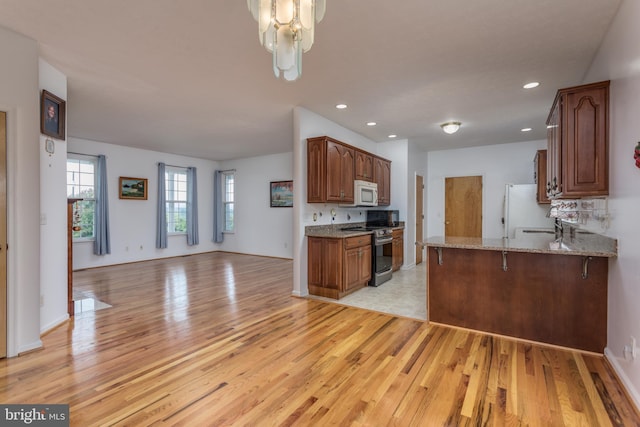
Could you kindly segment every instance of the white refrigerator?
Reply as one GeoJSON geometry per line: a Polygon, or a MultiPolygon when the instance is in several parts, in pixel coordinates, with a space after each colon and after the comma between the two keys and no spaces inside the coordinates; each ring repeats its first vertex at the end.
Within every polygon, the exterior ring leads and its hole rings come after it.
{"type": "Polygon", "coordinates": [[[549,231],[553,233],[554,227],[554,219],[547,216],[551,207],[547,204],[538,204],[536,200],[537,184],[507,184],[505,188],[503,221],[504,227],[504,237],[513,239],[524,230],[539,232],[549,231]]]}

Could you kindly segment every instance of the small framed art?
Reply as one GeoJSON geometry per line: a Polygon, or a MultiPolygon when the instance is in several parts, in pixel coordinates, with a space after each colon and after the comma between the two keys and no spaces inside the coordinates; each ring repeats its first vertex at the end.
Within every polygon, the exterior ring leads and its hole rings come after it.
{"type": "Polygon", "coordinates": [[[270,207],[293,207],[293,181],[272,181],[270,184],[270,207]]]}
{"type": "Polygon", "coordinates": [[[145,178],[119,177],[119,199],[147,200],[147,194],[148,180],[145,178]]]}
{"type": "Polygon", "coordinates": [[[45,90],[43,90],[41,96],[41,133],[54,138],[64,140],[65,138],[66,102],[60,98],[45,90]]]}

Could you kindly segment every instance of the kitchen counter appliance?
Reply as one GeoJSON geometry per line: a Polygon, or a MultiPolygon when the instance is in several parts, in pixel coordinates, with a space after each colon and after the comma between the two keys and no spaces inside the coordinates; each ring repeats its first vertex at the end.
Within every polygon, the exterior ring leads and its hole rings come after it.
{"type": "Polygon", "coordinates": [[[360,226],[345,228],[342,230],[353,230],[372,231],[372,278],[369,283],[370,286],[378,286],[392,278],[392,228],[399,225],[398,210],[369,210],[367,213],[367,219],[364,226],[360,226]]]}

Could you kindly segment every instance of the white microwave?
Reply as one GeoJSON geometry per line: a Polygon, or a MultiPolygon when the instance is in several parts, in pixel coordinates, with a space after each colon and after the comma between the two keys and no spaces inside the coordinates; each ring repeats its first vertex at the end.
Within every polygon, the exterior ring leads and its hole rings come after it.
{"type": "Polygon", "coordinates": [[[361,180],[354,180],[354,203],[350,205],[342,205],[345,206],[378,206],[378,198],[377,183],[370,182],[361,180]]]}

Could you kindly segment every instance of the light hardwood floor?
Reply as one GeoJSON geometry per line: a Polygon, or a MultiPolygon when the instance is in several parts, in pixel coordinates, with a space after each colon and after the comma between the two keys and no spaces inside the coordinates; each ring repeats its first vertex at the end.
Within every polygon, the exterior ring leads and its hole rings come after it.
{"type": "Polygon", "coordinates": [[[72,425],[174,425],[197,426],[247,425],[254,426],[287,425],[425,426],[482,425],[579,426],[640,425],[640,420],[602,357],[518,342],[317,300],[292,297],[292,261],[223,253],[212,253],[81,271],[74,274],[77,289],[113,307],[79,314],[74,320],[43,336],[44,350],[0,361],[0,403],[69,403],[72,425]]]}

